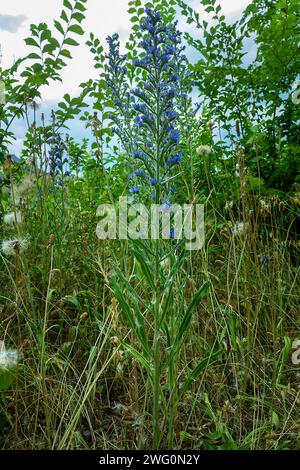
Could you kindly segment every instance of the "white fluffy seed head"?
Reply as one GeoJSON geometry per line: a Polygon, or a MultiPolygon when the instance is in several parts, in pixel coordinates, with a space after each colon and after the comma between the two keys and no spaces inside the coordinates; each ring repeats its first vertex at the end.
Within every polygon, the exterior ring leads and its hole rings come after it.
{"type": "Polygon", "coordinates": [[[6,349],[5,347],[5,343],[2,341],[0,341],[0,369],[8,369],[16,367],[19,358],[18,351],[14,349],[6,349]]]}
{"type": "Polygon", "coordinates": [[[14,191],[15,195],[15,199],[19,200],[23,199],[27,197],[34,183],[33,184],[33,179],[31,175],[26,175],[23,180],[19,185],[15,187],[14,191]]]}
{"type": "Polygon", "coordinates": [[[3,220],[6,225],[14,225],[15,223],[20,224],[22,221],[22,216],[21,212],[17,212],[15,215],[12,211],[12,213],[9,213],[5,214],[3,220]]]}
{"type": "Polygon", "coordinates": [[[211,147],[207,145],[200,145],[196,150],[197,154],[200,155],[209,155],[211,152],[211,147]]]}
{"type": "Polygon", "coordinates": [[[233,235],[236,236],[239,234],[243,233],[244,231],[244,222],[239,222],[235,224],[232,229],[233,235]]]}
{"type": "Polygon", "coordinates": [[[28,249],[29,241],[27,238],[13,238],[11,239],[2,241],[1,250],[5,256],[9,257],[10,256],[16,256],[17,254],[21,254],[28,249]]]}
{"type": "Polygon", "coordinates": [[[247,222],[245,223],[241,221],[241,222],[236,223],[232,228],[232,232],[234,237],[248,234],[250,230],[250,224],[247,222]]]}

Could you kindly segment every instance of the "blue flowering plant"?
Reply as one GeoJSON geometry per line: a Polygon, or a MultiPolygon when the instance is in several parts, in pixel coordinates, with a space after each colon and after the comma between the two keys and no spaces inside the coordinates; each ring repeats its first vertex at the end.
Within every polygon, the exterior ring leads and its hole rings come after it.
{"type": "Polygon", "coordinates": [[[107,72],[106,81],[109,86],[115,109],[108,115],[115,125],[112,130],[119,138],[129,158],[129,165],[131,169],[128,176],[130,184],[129,193],[134,194],[142,194],[144,198],[153,200],[157,203],[163,203],[174,191],[174,169],[178,167],[184,158],[179,127],[180,109],[187,105],[189,101],[188,93],[190,85],[186,78],[186,59],[183,53],[184,49],[181,34],[177,29],[177,23],[166,25],[160,12],[146,7],[146,16],[140,26],[142,38],[138,55],[134,59],[131,64],[136,71],[136,83],[130,88],[130,81],[126,75],[127,70],[126,63],[127,57],[120,54],[120,47],[119,38],[117,34],[107,39],[109,47],[107,72]]]}
{"type": "MultiPolygon", "coordinates": [[[[131,64],[128,64],[127,57],[120,54],[120,46],[118,34],[108,38],[109,51],[107,55],[106,82],[109,87],[113,109],[108,116],[114,124],[112,130],[119,139],[128,158],[128,192],[136,200],[157,204],[163,210],[171,210],[174,200],[177,196],[175,182],[181,171],[181,164],[186,159],[185,148],[180,127],[181,114],[191,108],[191,101],[189,95],[191,83],[187,70],[181,34],[177,29],[177,23],[167,24],[159,11],[146,8],[144,18],[140,25],[141,40],[139,49],[131,64]],[[135,73],[129,76],[126,72],[129,68],[135,73]]],[[[131,352],[147,371],[154,398],[152,411],[153,421],[153,448],[159,448],[163,438],[165,427],[161,425],[161,414],[168,414],[168,447],[173,448],[176,409],[180,398],[175,381],[178,374],[179,360],[184,338],[190,324],[193,311],[206,291],[207,285],[201,288],[186,311],[173,303],[176,276],[185,259],[185,252],[181,248],[181,241],[173,243],[170,250],[170,243],[157,239],[152,241],[130,240],[129,247],[142,274],[139,284],[135,286],[129,278],[116,268],[118,274],[113,280],[114,291],[127,321],[130,325],[140,345],[140,353],[128,345],[131,352]],[[164,390],[161,384],[161,379],[163,375],[169,378],[164,390]],[[170,265],[170,270],[164,268],[166,263],[170,265]],[[166,399],[165,389],[170,398],[166,399]],[[166,344],[161,340],[166,337],[166,344]]],[[[170,238],[176,238],[175,229],[171,229],[170,238]]]]}
{"type": "Polygon", "coordinates": [[[66,146],[60,134],[57,133],[47,141],[50,146],[49,152],[49,161],[50,173],[52,177],[60,177],[61,180],[65,176],[69,176],[70,174],[68,167],[68,159],[65,155],[66,146]]]}

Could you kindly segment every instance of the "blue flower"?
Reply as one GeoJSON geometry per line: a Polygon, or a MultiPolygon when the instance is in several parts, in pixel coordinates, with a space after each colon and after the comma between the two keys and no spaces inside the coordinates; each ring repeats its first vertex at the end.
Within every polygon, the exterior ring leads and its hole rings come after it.
{"type": "Polygon", "coordinates": [[[140,192],[140,188],[138,187],[131,187],[129,190],[130,193],[138,193],[140,192]]]}
{"type": "Polygon", "coordinates": [[[128,178],[133,178],[138,176],[145,177],[146,175],[145,170],[141,169],[136,169],[135,171],[128,176],[128,178]]]}
{"type": "Polygon", "coordinates": [[[182,155],[183,157],[183,152],[181,152],[177,154],[172,157],[168,160],[166,161],[166,165],[169,165],[170,166],[174,164],[178,164],[181,163],[182,155]]]}
{"type": "Polygon", "coordinates": [[[122,102],[118,99],[114,99],[114,102],[115,106],[119,106],[118,107],[122,106],[122,102]]]}
{"type": "Polygon", "coordinates": [[[180,77],[178,74],[172,73],[171,76],[171,80],[176,81],[176,82],[179,81],[180,77]]]}
{"type": "Polygon", "coordinates": [[[134,150],[131,155],[132,155],[132,157],[136,158],[140,158],[144,159],[148,157],[147,156],[144,152],[138,150],[134,150]]]}
{"type": "Polygon", "coordinates": [[[178,113],[172,109],[170,110],[169,110],[165,112],[165,116],[170,120],[173,120],[177,118],[178,117],[178,113]]]}
{"type": "Polygon", "coordinates": [[[181,135],[180,131],[176,129],[172,129],[169,134],[170,140],[178,143],[180,141],[181,135]]]}
{"type": "Polygon", "coordinates": [[[143,126],[143,121],[140,116],[136,116],[135,119],[135,121],[136,125],[140,127],[143,126]]]}

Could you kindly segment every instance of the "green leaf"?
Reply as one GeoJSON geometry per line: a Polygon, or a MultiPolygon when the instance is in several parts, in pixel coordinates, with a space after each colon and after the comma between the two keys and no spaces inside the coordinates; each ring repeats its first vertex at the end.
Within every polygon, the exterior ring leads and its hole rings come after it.
{"type": "Polygon", "coordinates": [[[184,396],[184,395],[192,384],[197,378],[201,372],[202,371],[212,364],[213,361],[219,357],[221,350],[218,350],[218,351],[212,354],[211,354],[202,360],[192,371],[181,388],[179,394],[179,400],[181,400],[184,396]]]}
{"type": "Polygon", "coordinates": [[[131,300],[134,304],[134,313],[125,298],[122,292],[119,284],[115,278],[113,278],[112,283],[115,296],[119,303],[125,316],[125,318],[128,322],[134,333],[139,341],[142,348],[144,352],[148,357],[149,353],[149,349],[148,347],[145,328],[144,323],[144,319],[135,301],[131,296],[131,300]]]}
{"type": "Polygon", "coordinates": [[[176,337],[175,344],[178,345],[187,331],[190,324],[193,313],[201,301],[204,296],[206,295],[209,290],[210,284],[207,280],[197,292],[194,296],[184,316],[180,325],[178,333],[176,337]]]}
{"type": "Polygon", "coordinates": [[[74,12],[76,13],[73,13],[72,18],[76,20],[77,22],[81,23],[85,18],[85,17],[82,13],[78,12],[74,12]]]}
{"type": "Polygon", "coordinates": [[[150,364],[148,360],[131,346],[129,344],[125,344],[124,347],[126,349],[135,357],[146,370],[148,374],[150,379],[153,380],[153,372],[150,366],[150,364]]]}
{"type": "Polygon", "coordinates": [[[135,258],[136,258],[140,265],[142,269],[142,271],[146,278],[150,286],[155,290],[155,286],[153,274],[147,261],[144,256],[144,254],[140,252],[137,248],[138,247],[134,247],[133,250],[135,258]]]}
{"type": "Polygon", "coordinates": [[[12,384],[14,381],[16,377],[16,367],[12,368],[2,368],[1,366],[0,371],[0,392],[6,392],[12,384]]]}
{"type": "Polygon", "coordinates": [[[47,44],[43,47],[42,51],[43,49],[43,53],[52,53],[55,48],[56,47],[52,45],[54,44],[47,44]]]}
{"type": "Polygon", "coordinates": [[[69,51],[70,50],[64,49],[60,51],[60,55],[61,55],[67,58],[71,59],[72,57],[69,51]]]}
{"type": "Polygon", "coordinates": [[[276,430],[277,429],[278,429],[280,425],[280,420],[278,414],[273,410],[272,409],[271,416],[271,420],[272,424],[276,430]]]}
{"type": "Polygon", "coordinates": [[[66,38],[64,42],[66,44],[72,46],[79,46],[79,43],[72,38],[66,38]]]}
{"type": "Polygon", "coordinates": [[[76,1],[75,8],[75,9],[80,11],[82,12],[84,12],[88,9],[83,5],[81,4],[83,3],[77,2],[76,1]]]}
{"type": "Polygon", "coordinates": [[[73,32],[74,33],[79,35],[83,35],[84,33],[84,32],[80,25],[72,25],[69,27],[69,31],[73,32]]]}
{"type": "Polygon", "coordinates": [[[62,10],[60,18],[64,20],[64,21],[68,23],[69,20],[67,15],[65,11],[63,10],[62,10]]]}
{"type": "Polygon", "coordinates": [[[69,295],[67,296],[65,296],[63,300],[64,300],[70,303],[76,307],[76,308],[80,309],[81,305],[79,301],[76,297],[69,295]]]}
{"type": "MultiPolygon", "coordinates": [[[[142,298],[130,283],[126,276],[117,268],[115,268],[116,273],[121,280],[125,283],[127,289],[143,307],[144,309],[150,313],[152,313],[151,306],[145,302],[142,298]]],[[[96,142],[95,145],[96,149],[98,146],[98,145],[96,142]]]]}
{"type": "Polygon", "coordinates": [[[32,53],[28,55],[27,58],[30,59],[37,60],[41,60],[41,58],[39,54],[35,53],[32,53]]]}
{"type": "Polygon", "coordinates": [[[36,40],[33,40],[35,39],[28,37],[30,38],[26,38],[25,41],[26,45],[34,46],[35,47],[39,47],[39,45],[36,40]]]}
{"type": "Polygon", "coordinates": [[[63,35],[64,35],[64,30],[61,24],[61,23],[56,20],[54,20],[54,25],[57,30],[63,35]]]}
{"type": "Polygon", "coordinates": [[[73,9],[72,5],[69,0],[64,0],[63,4],[64,6],[65,7],[69,9],[69,10],[73,10],[73,9]]]}

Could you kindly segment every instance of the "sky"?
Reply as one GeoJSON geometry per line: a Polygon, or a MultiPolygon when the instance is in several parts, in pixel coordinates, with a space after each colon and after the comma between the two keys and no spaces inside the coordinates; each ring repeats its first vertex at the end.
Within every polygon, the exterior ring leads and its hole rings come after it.
{"type": "MultiPolygon", "coordinates": [[[[79,84],[89,79],[97,77],[97,69],[93,69],[93,60],[88,48],[85,44],[90,32],[94,33],[104,45],[106,36],[118,31],[121,41],[125,42],[129,34],[130,28],[127,0],[88,0],[87,5],[86,19],[82,24],[86,34],[81,37],[76,35],[76,39],[81,45],[73,49],[73,60],[69,61],[67,66],[62,72],[62,84],[55,82],[41,90],[43,103],[40,109],[45,112],[46,118],[57,101],[61,100],[65,93],[75,96],[79,94],[79,84]]],[[[24,39],[30,35],[30,24],[37,24],[44,21],[51,27],[54,19],[58,19],[62,8],[63,0],[0,0],[0,40],[2,59],[1,64],[2,68],[8,68],[18,57],[27,55],[33,49],[25,45],[24,39]]],[[[251,0],[218,0],[226,17],[233,20],[239,18],[242,11],[251,0]]],[[[17,141],[12,150],[16,153],[20,152],[24,130],[22,123],[16,123],[13,129],[17,136],[17,141]]],[[[203,13],[199,0],[188,0],[188,3],[198,11],[203,19],[207,19],[207,14],[203,13]]],[[[182,17],[180,24],[180,30],[189,30],[190,26],[186,25],[182,17]]],[[[77,129],[77,132],[81,134],[83,130],[77,129]]]]}

